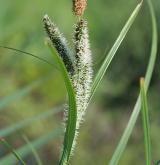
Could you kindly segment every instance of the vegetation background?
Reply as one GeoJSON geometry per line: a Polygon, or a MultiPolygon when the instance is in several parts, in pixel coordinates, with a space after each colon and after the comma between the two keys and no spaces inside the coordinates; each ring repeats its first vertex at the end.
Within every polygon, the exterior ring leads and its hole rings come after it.
{"type": "MultiPolygon", "coordinates": [[[[139,78],[144,75],[150,53],[151,35],[151,26],[150,17],[147,4],[145,2],[139,15],[119,50],[99,88],[97,93],[88,109],[85,121],[80,130],[80,134],[76,151],[72,159],[71,164],[82,165],[86,165],[90,163],[97,165],[107,164],[117,144],[126,125],[139,92],[139,78]]],[[[17,122],[64,104],[66,97],[66,91],[61,76],[57,70],[46,64],[34,58],[15,52],[5,49],[0,48],[0,100],[27,86],[36,82],[36,84],[30,93],[6,106],[0,113],[0,128],[2,129],[17,122]],[[39,79],[43,80],[37,83],[39,79]]],[[[45,34],[43,29],[42,20],[43,15],[47,13],[55,22],[70,42],[72,41],[73,24],[76,20],[71,11],[72,1],[60,0],[44,0],[27,1],[21,0],[0,0],[0,45],[16,48],[32,53],[47,59],[52,63],[52,58],[44,43],[44,38],[45,34]]],[[[105,57],[104,52],[108,52],[126,21],[135,7],[138,1],[130,0],[118,0],[120,1],[105,0],[93,1],[89,0],[87,10],[85,16],[89,23],[89,32],[94,64],[94,71],[96,72],[105,57]]],[[[160,127],[160,103],[159,99],[160,87],[159,56],[158,58],[148,95],[151,126],[152,150],[153,154],[153,163],[160,159],[160,142],[159,144],[160,135],[159,131],[160,127]]],[[[9,143],[16,148],[22,146],[25,142],[22,136],[24,133],[31,141],[61,126],[63,113],[58,113],[57,115],[53,115],[45,120],[38,121],[25,128],[20,130],[6,138],[9,143]]],[[[142,122],[140,117],[119,165],[139,165],[144,164],[144,159],[143,136],[141,122],[142,122]]],[[[48,165],[58,163],[60,147],[63,137],[60,138],[54,139],[44,146],[38,152],[43,162],[48,165]]],[[[160,1],[153,0],[159,27],[160,29],[160,1]]],[[[4,146],[0,145],[0,156],[2,157],[9,152],[4,146]]],[[[30,164],[36,164],[32,154],[26,157],[26,161],[30,164]]]]}

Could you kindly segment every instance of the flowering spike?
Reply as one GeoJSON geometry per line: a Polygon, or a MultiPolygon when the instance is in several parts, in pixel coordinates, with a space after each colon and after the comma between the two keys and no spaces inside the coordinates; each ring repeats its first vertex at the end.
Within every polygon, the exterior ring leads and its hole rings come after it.
{"type": "Polygon", "coordinates": [[[75,29],[74,40],[76,56],[75,54],[75,73],[72,77],[73,85],[75,89],[76,94],[77,110],[77,119],[76,130],[77,130],[75,138],[73,145],[74,146],[76,142],[76,137],[78,133],[78,128],[79,130],[80,125],[83,121],[83,120],[88,103],[91,89],[92,76],[93,72],[92,67],[92,61],[90,48],[88,32],[87,26],[87,22],[83,20],[81,20],[76,24],[75,29]]]}
{"type": "Polygon", "coordinates": [[[87,0],[73,0],[73,11],[76,16],[82,16],[84,12],[87,5],[87,0]]]}
{"type": "Polygon", "coordinates": [[[70,55],[71,53],[69,49],[68,50],[68,45],[65,38],[63,36],[60,32],[57,26],[52,22],[48,16],[49,15],[45,15],[43,19],[44,27],[47,34],[53,45],[54,46],[61,57],[65,65],[68,72],[72,74],[73,74],[74,70],[73,64],[71,59],[71,55],[70,55]]]}

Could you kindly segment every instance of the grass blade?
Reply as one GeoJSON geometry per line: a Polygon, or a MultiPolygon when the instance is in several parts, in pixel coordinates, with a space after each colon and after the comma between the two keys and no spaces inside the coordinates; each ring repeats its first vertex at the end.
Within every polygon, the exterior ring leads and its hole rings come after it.
{"type": "Polygon", "coordinates": [[[36,55],[35,55],[31,53],[26,52],[15,48],[4,46],[0,46],[0,48],[2,48],[10,50],[21,53],[26,55],[31,56],[35,58],[48,64],[53,67],[57,67],[56,66],[45,59],[36,55]]]}
{"type": "Polygon", "coordinates": [[[13,149],[8,142],[4,139],[0,139],[1,143],[9,149],[12,153],[15,158],[23,165],[25,165],[25,163],[16,151],[16,150],[13,149]]]}
{"type": "Polygon", "coordinates": [[[71,83],[69,75],[62,60],[59,56],[55,50],[52,46],[52,45],[48,40],[47,44],[54,58],[54,59],[59,67],[59,68],[64,79],[65,84],[66,88],[68,94],[69,106],[68,116],[66,130],[63,145],[62,155],[59,164],[62,165],[67,164],[67,163],[69,160],[72,148],[73,142],[75,135],[76,126],[77,114],[76,102],[75,93],[71,83]]]}
{"type": "MultiPolygon", "coordinates": [[[[137,119],[140,111],[141,106],[140,97],[141,96],[139,96],[135,105],[132,113],[126,128],[125,128],[124,132],[116,149],[109,163],[109,165],[116,165],[118,162],[127,144],[129,138],[135,125],[137,119]]],[[[157,28],[157,24],[155,15],[152,3],[150,0],[148,0],[149,10],[151,15],[152,27],[152,40],[151,53],[147,69],[145,77],[145,82],[144,84],[146,93],[148,90],[148,89],[151,79],[154,68],[155,63],[157,54],[158,34],[157,28]]]]}
{"type": "Polygon", "coordinates": [[[28,94],[33,89],[36,87],[45,80],[47,80],[45,79],[49,76],[45,77],[44,79],[44,77],[37,80],[33,82],[29,85],[25,87],[24,88],[17,91],[11,95],[7,96],[4,98],[0,100],[0,111],[4,110],[5,107],[8,106],[8,105],[16,100],[21,98],[28,94]]]}
{"type": "Polygon", "coordinates": [[[39,156],[36,150],[32,144],[27,137],[28,136],[23,135],[23,138],[32,152],[34,156],[37,163],[37,165],[43,165],[43,164],[40,157],[39,156]]]}
{"type": "MultiPolygon", "coordinates": [[[[43,136],[37,139],[32,142],[31,143],[32,146],[36,149],[38,149],[46,144],[50,141],[62,134],[62,132],[63,132],[61,128],[58,128],[52,132],[48,133],[47,135],[43,135],[43,136]]],[[[12,165],[16,163],[17,162],[17,158],[16,160],[15,157],[11,154],[9,154],[7,155],[0,160],[0,165],[12,165]]],[[[18,149],[17,148],[17,153],[22,157],[23,157],[27,156],[30,152],[30,147],[27,145],[26,145],[22,147],[18,149]]]]}
{"type": "Polygon", "coordinates": [[[120,34],[114,44],[110,51],[106,57],[101,67],[96,75],[96,76],[93,82],[91,92],[90,101],[93,96],[104,75],[109,66],[115,55],[118,49],[126,35],[134,21],[138,14],[142,5],[142,1],[141,3],[137,5],[137,6],[129,18],[125,25],[120,33],[120,34]]]}
{"type": "Polygon", "coordinates": [[[151,142],[150,133],[149,118],[148,110],[147,99],[145,90],[144,85],[144,78],[141,78],[140,81],[140,87],[141,103],[141,109],[142,115],[143,127],[144,137],[145,151],[146,165],[150,165],[151,163],[151,142]]]}
{"type": "Polygon", "coordinates": [[[39,120],[43,120],[47,118],[52,116],[52,115],[57,113],[61,111],[61,109],[59,108],[54,108],[56,109],[49,110],[44,112],[40,114],[29,118],[19,122],[10,126],[9,126],[6,128],[0,130],[0,137],[4,137],[9,135],[14,132],[27,126],[34,122],[39,120]]]}
{"type": "Polygon", "coordinates": [[[145,77],[145,88],[148,89],[151,79],[153,71],[153,70],[155,63],[157,54],[158,38],[158,34],[157,23],[155,14],[152,2],[151,0],[147,0],[148,5],[149,7],[149,11],[151,16],[152,26],[152,39],[151,54],[149,61],[150,61],[148,65],[148,66],[145,77]]]}

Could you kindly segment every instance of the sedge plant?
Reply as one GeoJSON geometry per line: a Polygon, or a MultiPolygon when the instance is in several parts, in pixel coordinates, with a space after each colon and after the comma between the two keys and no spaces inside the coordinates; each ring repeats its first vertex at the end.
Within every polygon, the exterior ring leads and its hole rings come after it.
{"type": "Polygon", "coordinates": [[[61,69],[61,71],[65,81],[67,89],[70,88],[68,92],[69,104],[69,108],[65,109],[64,120],[66,125],[65,128],[65,135],[62,150],[62,152],[59,164],[62,165],[68,164],[70,157],[73,153],[77,138],[79,128],[84,119],[86,109],[89,103],[97,88],[105,73],[117,50],[129,29],[136,17],[141,7],[142,2],[138,5],[127,22],[116,41],[101,67],[94,80],[92,80],[93,74],[92,60],[92,56],[89,44],[89,38],[88,34],[87,21],[83,19],[83,14],[85,10],[87,4],[87,0],[73,0],[73,13],[78,17],[77,22],[75,25],[74,34],[73,38],[75,51],[74,49],[73,53],[69,48],[66,40],[59,30],[55,23],[51,21],[49,17],[45,15],[43,20],[44,24],[44,27],[49,39],[47,43],[61,69]],[[68,75],[64,75],[65,72],[68,75]],[[61,65],[63,61],[63,66],[61,65]]]}
{"type": "MultiPolygon", "coordinates": [[[[49,64],[53,67],[56,67],[60,72],[64,80],[67,92],[67,96],[68,100],[64,112],[64,139],[62,147],[59,161],[59,165],[65,165],[69,164],[69,160],[74,153],[74,149],[76,145],[78,137],[79,129],[85,118],[86,110],[100,83],[107,70],[111,63],[117,51],[139,12],[142,6],[143,0],[138,4],[129,18],[126,23],[115,42],[113,46],[109,52],[96,75],[95,77],[93,73],[92,54],[90,48],[90,43],[89,38],[87,21],[84,17],[84,13],[87,5],[87,0],[72,0],[73,6],[73,12],[78,21],[74,24],[73,41],[74,50],[70,49],[68,42],[55,23],[46,14],[43,18],[43,22],[44,28],[48,38],[46,41],[46,44],[51,52],[53,56],[54,61],[54,65],[48,61],[35,55],[19,50],[12,48],[6,47],[2,47],[23,53],[29,55],[49,64]]],[[[145,82],[141,81],[141,99],[139,95],[135,108],[132,115],[121,139],[109,163],[106,164],[112,165],[116,165],[119,161],[122,154],[126,146],[135,124],[141,107],[141,101],[145,106],[145,100],[144,91],[147,91],[151,79],[157,52],[157,34],[156,21],[152,4],[151,0],[148,0],[149,7],[151,15],[153,31],[153,35],[151,55],[149,62],[148,68],[146,73],[145,82]]],[[[22,161],[25,164],[20,157],[26,156],[30,151],[27,145],[25,145],[17,150],[16,154],[9,154],[0,160],[0,164],[12,165],[18,160],[22,161]],[[14,158],[14,155],[19,158],[17,159],[14,158]]],[[[58,129],[32,142],[27,141],[31,147],[33,151],[47,143],[50,140],[62,134],[62,131],[59,127],[58,129]]],[[[20,122],[21,128],[18,123],[13,126],[6,128],[9,130],[3,130],[4,136],[10,134],[16,130],[25,127],[34,121],[49,117],[48,113],[49,114],[55,113],[53,111],[49,111],[39,115],[41,116],[34,117],[30,120],[20,122]]],[[[145,140],[146,159],[147,165],[149,165],[150,159],[150,148],[146,146],[148,146],[149,140],[145,140]]],[[[18,95],[14,94],[18,97],[24,96],[23,91],[18,91],[18,95]]],[[[6,99],[8,104],[12,99],[6,99]]],[[[145,107],[143,107],[143,112],[145,112],[145,107]]],[[[26,93],[31,89],[27,89],[26,93]]],[[[0,101],[0,105],[4,105],[0,101]]],[[[143,122],[145,127],[146,122],[143,122]]],[[[148,135],[145,136],[149,137],[148,135]]]]}

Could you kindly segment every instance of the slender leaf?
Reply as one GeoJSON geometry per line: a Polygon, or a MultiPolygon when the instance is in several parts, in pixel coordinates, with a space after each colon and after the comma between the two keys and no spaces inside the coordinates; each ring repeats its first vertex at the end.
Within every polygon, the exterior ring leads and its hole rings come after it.
{"type": "Polygon", "coordinates": [[[8,128],[4,128],[0,130],[0,137],[4,137],[9,135],[14,132],[27,126],[31,124],[36,121],[41,120],[43,120],[47,118],[52,116],[52,115],[57,113],[61,111],[61,109],[59,108],[54,108],[56,109],[49,110],[44,112],[40,114],[26,119],[15,124],[11,124],[13,125],[6,127],[8,128]]]}
{"type": "MultiPolygon", "coordinates": [[[[130,136],[134,127],[140,111],[141,106],[140,97],[141,96],[139,96],[135,105],[132,113],[126,128],[125,128],[124,132],[116,149],[109,163],[109,165],[117,165],[118,162],[126,146],[130,136]]],[[[152,3],[150,0],[148,0],[149,10],[151,15],[152,27],[152,40],[151,53],[147,69],[145,79],[145,90],[147,93],[151,79],[154,68],[155,63],[157,54],[157,46],[158,42],[157,33],[157,24],[155,15],[152,3]]]]}
{"type": "Polygon", "coordinates": [[[109,66],[115,55],[122,42],[130,28],[138,14],[142,5],[142,3],[138,4],[137,6],[129,18],[119,35],[113,46],[108,54],[105,59],[101,67],[96,75],[96,76],[93,82],[91,92],[90,101],[93,96],[104,75],[109,66]]]}
{"type": "Polygon", "coordinates": [[[37,163],[37,165],[43,165],[43,164],[40,157],[39,158],[39,154],[38,154],[36,149],[34,147],[30,141],[27,137],[27,136],[24,135],[23,138],[29,147],[33,154],[37,163]]]}
{"type": "MultiPolygon", "coordinates": [[[[61,128],[58,128],[52,132],[48,133],[47,135],[43,135],[43,136],[37,139],[32,142],[31,143],[32,146],[36,149],[38,149],[45,145],[50,141],[62,134],[62,132],[63,132],[61,128]]],[[[16,163],[17,162],[17,158],[16,160],[15,157],[11,154],[9,154],[5,156],[0,160],[0,165],[12,165],[16,163]]],[[[16,152],[22,157],[23,157],[27,156],[30,152],[30,147],[27,145],[24,146],[18,149],[17,150],[16,152]]]]}
{"type": "Polygon", "coordinates": [[[14,150],[8,142],[4,139],[0,139],[1,143],[7,147],[12,153],[13,156],[23,165],[25,165],[25,163],[16,151],[17,150],[14,150]]]}
{"type": "Polygon", "coordinates": [[[145,153],[146,165],[151,165],[151,143],[150,132],[149,119],[148,108],[147,101],[146,92],[144,86],[144,78],[141,78],[140,81],[140,89],[141,103],[141,107],[142,117],[143,125],[144,139],[145,149],[145,153]]]}
{"type": "Polygon", "coordinates": [[[4,46],[0,46],[0,48],[2,48],[14,51],[21,53],[26,55],[31,56],[35,58],[48,64],[53,67],[57,67],[56,66],[45,59],[43,58],[28,52],[27,52],[17,49],[10,47],[4,46]]]}
{"type": "Polygon", "coordinates": [[[74,89],[73,89],[71,81],[64,64],[62,60],[58,54],[52,46],[50,42],[48,40],[47,44],[50,50],[51,51],[54,58],[54,59],[58,65],[62,75],[63,76],[67,91],[68,95],[69,103],[69,107],[67,123],[65,135],[64,139],[62,155],[59,164],[62,165],[67,164],[67,163],[69,160],[72,148],[73,142],[75,136],[76,124],[77,116],[76,101],[74,89]]]}
{"type": "Polygon", "coordinates": [[[37,80],[36,80],[27,86],[22,89],[21,89],[17,91],[11,95],[7,96],[0,100],[0,111],[4,110],[5,107],[8,106],[8,105],[16,100],[21,98],[28,94],[30,92],[41,83],[48,78],[48,76],[46,77],[43,76],[43,78],[41,78],[37,80]]]}

